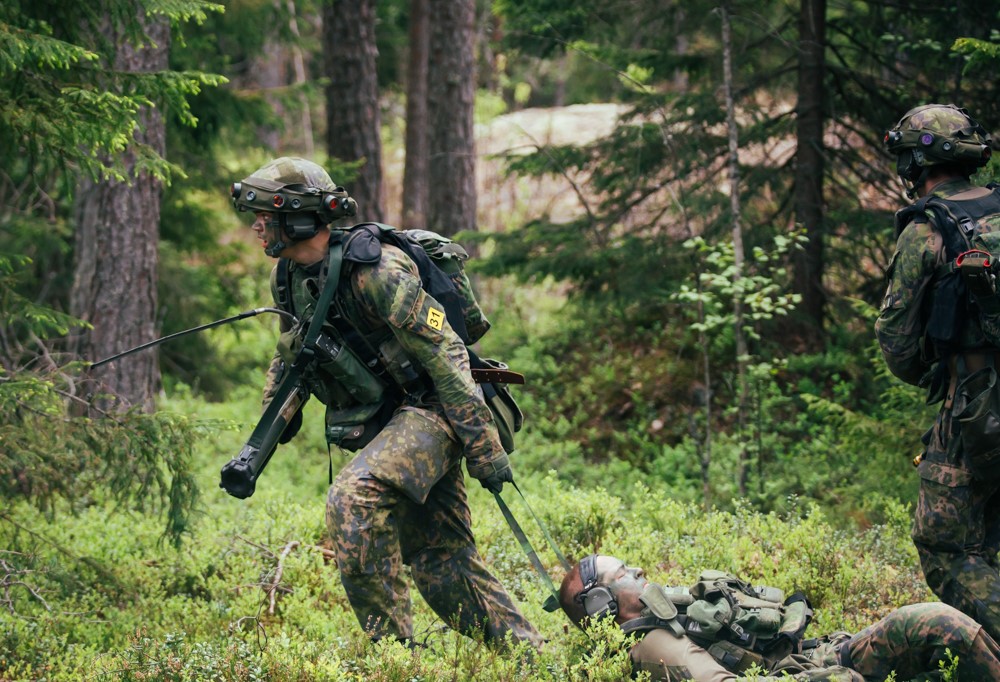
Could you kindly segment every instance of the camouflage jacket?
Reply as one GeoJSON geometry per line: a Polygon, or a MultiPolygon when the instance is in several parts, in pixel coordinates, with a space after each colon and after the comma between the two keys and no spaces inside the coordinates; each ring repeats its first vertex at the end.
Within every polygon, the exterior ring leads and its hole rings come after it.
{"type": "MultiPolygon", "coordinates": [[[[373,264],[345,263],[334,302],[356,330],[367,337],[393,336],[413,363],[425,373],[433,387],[433,395],[426,397],[437,404],[462,445],[470,475],[487,475],[493,471],[492,462],[505,455],[489,410],[478,387],[472,379],[468,354],[465,345],[447,322],[441,306],[423,290],[415,263],[396,247],[384,244],[380,261],[373,264]]],[[[316,269],[292,265],[290,272],[296,311],[301,311],[307,326],[310,309],[299,303],[305,291],[310,288],[313,301],[319,294],[317,283],[309,284],[309,277],[316,277],[316,269]]],[[[264,393],[265,406],[274,393],[281,375],[282,357],[279,349],[272,358],[264,393]]],[[[349,392],[338,386],[329,386],[328,407],[340,408],[349,407],[349,392]]],[[[275,284],[275,273],[272,273],[272,292],[276,305],[280,305],[275,284]]],[[[288,326],[283,320],[282,329],[287,332],[288,326]]]]}
{"type": "MultiPolygon", "coordinates": [[[[926,217],[917,217],[906,225],[899,234],[894,255],[887,272],[888,285],[875,326],[876,335],[884,358],[891,372],[905,382],[916,385],[939,358],[936,349],[925,339],[930,313],[935,304],[936,288],[940,275],[938,269],[947,262],[943,237],[926,217]]],[[[976,186],[961,178],[942,183],[934,187],[932,194],[944,198],[965,198],[988,194],[988,189],[976,186]]],[[[973,348],[982,346],[982,336],[977,324],[972,319],[965,319],[958,335],[958,348],[973,348]]],[[[990,216],[981,220],[992,226],[1000,222],[1000,216],[990,216]]],[[[953,306],[965,305],[960,301],[954,301],[953,306]]]]}

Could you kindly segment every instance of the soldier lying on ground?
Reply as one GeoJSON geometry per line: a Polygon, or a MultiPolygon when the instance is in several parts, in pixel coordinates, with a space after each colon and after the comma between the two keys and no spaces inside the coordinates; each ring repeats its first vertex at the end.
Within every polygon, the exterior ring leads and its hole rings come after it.
{"type": "Polygon", "coordinates": [[[590,619],[612,616],[624,631],[639,636],[630,653],[634,671],[649,671],[652,680],[714,682],[749,679],[765,682],[781,679],[839,682],[882,681],[894,671],[899,681],[938,672],[940,660],[949,666],[947,650],[956,658],[960,680],[1000,680],[1000,647],[978,623],[952,607],[939,603],[922,603],[902,607],[853,636],[843,632],[812,639],[803,636],[812,612],[806,599],[799,592],[786,599],[778,588],[755,587],[729,574],[707,570],[692,588],[667,588],[648,582],[642,569],[630,567],[612,556],[587,555],[565,576],[560,589],[560,605],[573,622],[581,627],[590,619]],[[757,676],[740,677],[755,664],[767,672],[757,676]]]}

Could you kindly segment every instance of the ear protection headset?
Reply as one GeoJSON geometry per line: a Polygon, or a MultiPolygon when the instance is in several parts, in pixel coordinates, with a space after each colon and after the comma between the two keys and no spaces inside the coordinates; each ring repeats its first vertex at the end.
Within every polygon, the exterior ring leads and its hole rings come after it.
{"type": "Polygon", "coordinates": [[[618,612],[618,604],[608,587],[597,584],[598,579],[596,565],[597,554],[591,554],[580,561],[580,575],[583,587],[576,597],[577,602],[583,605],[588,617],[593,618],[598,618],[606,616],[616,616],[618,612]]]}

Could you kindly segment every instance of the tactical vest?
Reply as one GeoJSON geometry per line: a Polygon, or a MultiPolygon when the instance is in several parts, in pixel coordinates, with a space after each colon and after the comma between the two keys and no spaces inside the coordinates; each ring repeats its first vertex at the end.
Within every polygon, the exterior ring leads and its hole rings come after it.
{"type": "Polygon", "coordinates": [[[990,185],[991,193],[978,198],[959,200],[930,195],[897,212],[895,219],[897,235],[910,221],[929,222],[942,237],[946,262],[937,269],[926,334],[942,356],[951,351],[989,346],[1000,347],[1000,297],[996,295],[995,279],[1000,266],[997,260],[1000,256],[1000,186],[990,185]]]}
{"type": "Polygon", "coordinates": [[[671,605],[648,603],[641,617],[622,623],[621,628],[625,633],[646,632],[653,629],[665,629],[677,636],[686,636],[705,649],[722,665],[734,673],[743,672],[755,664],[768,668],[777,662],[800,649],[802,639],[813,613],[806,596],[798,592],[786,599],[779,588],[754,586],[728,573],[710,570],[702,573],[697,583],[690,588],[663,588],[662,592],[671,605]]]}
{"type": "MultiPolygon", "coordinates": [[[[302,376],[311,393],[327,406],[326,435],[330,443],[353,450],[363,447],[378,433],[407,395],[414,395],[433,388],[422,367],[407,354],[390,329],[369,334],[352,324],[341,299],[336,296],[326,316],[317,346],[325,356],[302,376]]],[[[476,342],[491,326],[476,298],[463,265],[469,254],[454,241],[427,230],[398,231],[381,223],[363,223],[350,228],[343,250],[342,282],[349,276],[352,266],[379,262],[383,242],[397,247],[416,264],[423,289],[443,307],[449,324],[466,345],[476,342]]],[[[306,320],[322,288],[323,272],[308,273],[297,283],[291,272],[296,266],[280,258],[272,276],[272,289],[279,307],[306,320]]],[[[522,416],[506,387],[489,382],[481,384],[506,450],[513,450],[513,432],[520,429],[522,416]]],[[[296,328],[282,334],[278,350],[286,361],[297,353],[301,330],[296,328]]],[[[477,357],[468,350],[473,367],[486,368],[507,366],[477,357]]]]}

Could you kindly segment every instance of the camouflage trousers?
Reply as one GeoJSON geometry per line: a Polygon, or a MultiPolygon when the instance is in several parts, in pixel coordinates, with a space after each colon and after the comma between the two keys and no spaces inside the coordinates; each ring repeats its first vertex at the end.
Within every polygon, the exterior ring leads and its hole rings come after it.
{"type": "Polygon", "coordinates": [[[942,410],[930,434],[930,440],[919,468],[920,490],[912,534],[927,584],[942,601],[955,607],[979,621],[993,638],[1000,638],[1000,574],[997,557],[1000,546],[1000,484],[981,480],[971,474],[954,427],[951,412],[942,410]]]}
{"type": "Polygon", "coordinates": [[[443,416],[430,410],[407,406],[395,414],[387,426],[341,471],[328,491],[326,518],[334,544],[342,582],[360,624],[374,639],[390,636],[402,639],[412,639],[411,600],[402,565],[409,565],[413,582],[426,602],[445,623],[469,635],[480,635],[488,642],[498,642],[508,634],[539,647],[543,638],[519,611],[502,585],[488,570],[475,545],[461,466],[462,452],[443,416]]]}
{"type": "MultiPolygon", "coordinates": [[[[826,666],[844,665],[863,675],[865,680],[881,682],[894,670],[897,680],[934,679],[941,660],[948,668],[947,649],[958,659],[958,679],[964,681],[1000,680],[1000,647],[979,624],[953,607],[939,603],[921,603],[902,607],[848,639],[846,635],[832,637],[830,641],[809,652],[809,657],[820,666],[819,675],[826,666]]],[[[807,676],[795,678],[813,680],[807,676]]]]}

